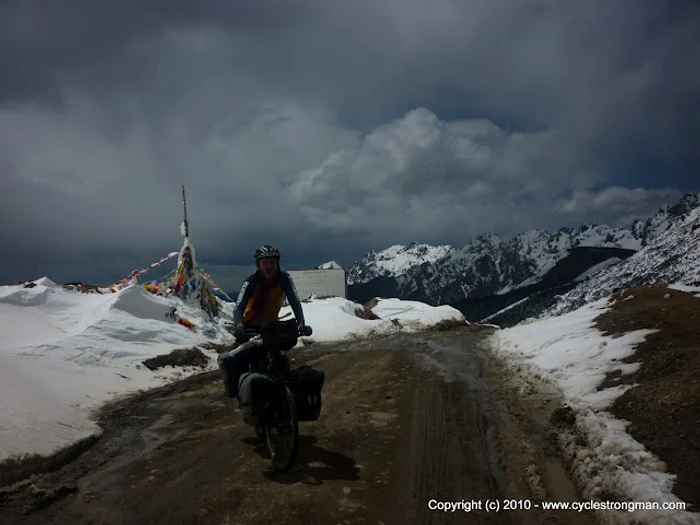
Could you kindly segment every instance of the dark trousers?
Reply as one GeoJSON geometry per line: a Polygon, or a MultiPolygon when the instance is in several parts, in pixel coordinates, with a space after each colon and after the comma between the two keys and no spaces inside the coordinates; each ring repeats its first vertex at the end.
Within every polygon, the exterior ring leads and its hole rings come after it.
{"type": "Polygon", "coordinates": [[[259,364],[266,354],[259,346],[245,349],[234,354],[227,352],[218,355],[217,362],[223,382],[226,386],[226,391],[229,397],[237,397],[239,385],[239,381],[242,374],[249,371],[249,366],[259,364]]]}

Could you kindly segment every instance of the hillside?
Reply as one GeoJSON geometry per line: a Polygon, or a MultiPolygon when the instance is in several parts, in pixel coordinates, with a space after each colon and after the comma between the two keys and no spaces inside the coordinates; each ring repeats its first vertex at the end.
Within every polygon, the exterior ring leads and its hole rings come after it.
{"type": "Polygon", "coordinates": [[[610,265],[628,258],[637,252],[631,250],[612,248],[580,247],[573,249],[542,277],[531,284],[517,288],[506,293],[492,296],[465,299],[455,305],[460,311],[469,312],[469,320],[490,322],[504,326],[515,324],[521,320],[538,314],[544,309],[553,306],[560,295],[574,288],[582,279],[586,279],[593,272],[600,271],[610,265]]]}
{"type": "Polygon", "coordinates": [[[616,290],[642,284],[673,283],[694,286],[700,285],[700,208],[695,208],[682,220],[678,221],[663,235],[626,260],[606,268],[580,283],[574,288],[561,296],[553,306],[542,312],[542,316],[558,315],[575,309],[582,305],[604,296],[616,290]]]}

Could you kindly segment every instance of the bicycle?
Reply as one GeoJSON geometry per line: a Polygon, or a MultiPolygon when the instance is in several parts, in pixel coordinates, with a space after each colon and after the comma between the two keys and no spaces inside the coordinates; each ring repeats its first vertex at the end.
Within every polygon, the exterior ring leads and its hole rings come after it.
{"type": "Polygon", "coordinates": [[[298,413],[293,392],[290,386],[292,382],[290,377],[291,367],[286,351],[296,346],[298,336],[309,336],[313,332],[310,326],[296,327],[296,321],[272,321],[265,323],[259,328],[245,328],[244,333],[255,336],[235,350],[237,351],[254,346],[260,346],[265,348],[264,366],[262,370],[258,363],[249,365],[249,371],[262,372],[272,380],[272,386],[261,423],[255,426],[255,433],[258,440],[265,442],[274,468],[280,471],[288,471],[295,463],[298,449],[299,433],[298,422],[298,413]]]}

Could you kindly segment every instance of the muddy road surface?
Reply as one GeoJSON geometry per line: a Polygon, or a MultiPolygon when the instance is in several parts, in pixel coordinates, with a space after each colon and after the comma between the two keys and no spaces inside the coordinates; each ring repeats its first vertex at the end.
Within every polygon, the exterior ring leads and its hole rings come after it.
{"type": "Polygon", "coordinates": [[[578,499],[550,443],[547,421],[558,400],[518,396],[507,384],[503,372],[482,347],[484,335],[465,327],[449,331],[400,334],[335,345],[311,345],[294,354],[295,365],[310,364],[326,371],[322,415],[318,422],[302,422],[297,465],[288,473],[273,472],[266,448],[254,439],[254,430],[244,423],[236,400],[225,397],[218,373],[205,373],[113,404],[102,414],[104,436],[79,458],[55,472],[31,478],[0,490],[0,523],[14,524],[307,524],[449,524],[453,523],[574,524],[595,523],[589,514],[570,512],[549,513],[541,509],[503,510],[506,498],[517,506],[548,500],[571,501],[578,499]],[[433,507],[464,501],[463,506],[452,512],[433,507]],[[500,512],[486,510],[487,501],[500,501],[500,512]]]}

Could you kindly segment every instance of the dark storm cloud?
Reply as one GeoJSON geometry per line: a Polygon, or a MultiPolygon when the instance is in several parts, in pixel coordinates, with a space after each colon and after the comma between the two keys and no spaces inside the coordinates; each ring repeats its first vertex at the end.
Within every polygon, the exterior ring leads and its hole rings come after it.
{"type": "MultiPolygon", "coordinates": [[[[131,42],[144,38],[156,38],[164,32],[189,27],[223,27],[235,31],[273,31],[308,15],[311,6],[290,1],[264,0],[254,2],[207,0],[195,2],[184,0],[142,2],[137,0],[114,2],[83,0],[44,2],[40,0],[10,0],[0,5],[0,70],[6,80],[0,88],[0,94],[8,98],[28,99],[35,95],[48,95],[51,100],[52,89],[60,88],[60,80],[66,76],[84,73],[86,82],[98,82],[110,77],[110,70],[114,69],[113,60],[121,55],[131,42]]],[[[117,74],[129,72],[129,64],[125,62],[117,66],[117,74]]],[[[131,55],[132,59],[138,64],[138,57],[131,55]]]]}
{"type": "MultiPolygon", "coordinates": [[[[371,248],[408,241],[464,243],[470,235],[489,230],[508,236],[528,227],[555,227],[599,220],[613,221],[648,212],[694,185],[698,166],[700,68],[698,7],[693,2],[623,1],[381,1],[333,2],[310,1],[76,2],[4,2],[0,7],[0,168],[3,184],[0,233],[15,249],[13,271],[27,260],[38,273],[67,272],[84,272],[95,252],[124,254],[138,245],[143,258],[157,258],[178,246],[181,182],[187,185],[193,236],[201,257],[218,265],[248,266],[251,251],[264,240],[283,245],[292,265],[304,266],[332,258],[348,260],[371,248]]],[[[124,270],[149,262],[136,257],[124,270]]]]}

